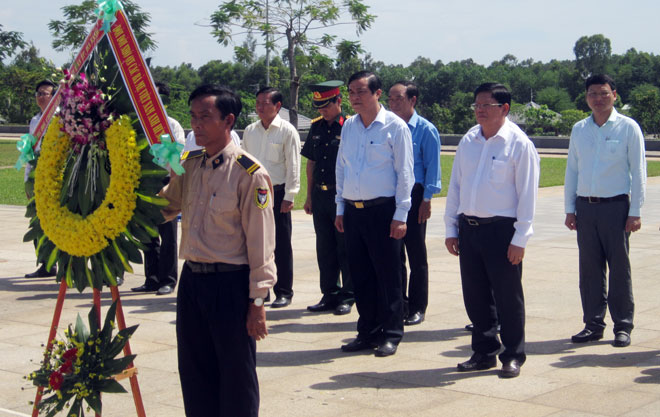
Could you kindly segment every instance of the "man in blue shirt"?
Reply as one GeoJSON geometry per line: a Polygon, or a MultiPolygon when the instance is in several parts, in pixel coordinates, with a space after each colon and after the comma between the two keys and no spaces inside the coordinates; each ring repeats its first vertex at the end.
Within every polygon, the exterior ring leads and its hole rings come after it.
{"type": "Polygon", "coordinates": [[[575,124],[572,130],[565,177],[565,225],[571,230],[576,230],[579,250],[579,283],[585,328],[571,338],[574,343],[583,343],[602,339],[605,326],[604,318],[608,305],[614,325],[614,347],[627,347],[630,343],[630,333],[633,328],[634,307],[629,256],[629,234],[641,228],[641,210],[644,200],[646,177],[646,169],[644,139],[639,125],[633,120],[618,113],[613,107],[617,97],[615,81],[607,75],[594,75],[586,80],[586,100],[593,113],[591,116],[575,124]],[[606,285],[606,267],[609,267],[609,294],[606,285]]]}
{"type": "Polygon", "coordinates": [[[438,131],[432,123],[417,114],[415,107],[419,94],[419,89],[410,81],[397,81],[389,90],[388,100],[391,111],[401,118],[407,123],[412,135],[414,164],[414,172],[415,184],[412,191],[412,202],[407,221],[407,233],[403,240],[406,249],[401,251],[402,265],[402,286],[404,301],[404,325],[415,325],[423,322],[428,302],[428,271],[427,252],[425,242],[427,220],[431,217],[431,198],[441,190],[440,150],[440,137],[438,131]],[[407,251],[411,270],[409,284],[407,285],[407,272],[405,266],[405,251],[407,251]]]}
{"type": "Polygon", "coordinates": [[[393,113],[386,110],[378,103],[382,93],[380,80],[373,72],[361,71],[352,75],[348,82],[349,100],[357,115],[345,121],[342,131],[336,166],[337,213],[335,225],[339,231],[345,233],[347,256],[359,318],[357,323],[358,337],[341,348],[344,352],[352,352],[377,347],[376,356],[388,356],[394,354],[403,335],[403,301],[401,283],[401,239],[406,235],[406,218],[411,205],[411,192],[414,182],[413,162],[411,133],[406,123],[393,113]]]}

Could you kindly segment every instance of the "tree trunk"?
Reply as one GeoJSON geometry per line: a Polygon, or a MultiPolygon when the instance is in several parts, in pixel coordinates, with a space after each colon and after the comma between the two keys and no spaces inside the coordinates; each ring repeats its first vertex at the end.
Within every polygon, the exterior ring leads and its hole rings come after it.
{"type": "Polygon", "coordinates": [[[297,129],[298,127],[298,104],[299,82],[299,78],[297,74],[295,55],[295,45],[293,37],[291,33],[291,29],[287,29],[286,34],[288,43],[287,56],[289,62],[290,76],[290,97],[289,120],[292,125],[297,129]]]}

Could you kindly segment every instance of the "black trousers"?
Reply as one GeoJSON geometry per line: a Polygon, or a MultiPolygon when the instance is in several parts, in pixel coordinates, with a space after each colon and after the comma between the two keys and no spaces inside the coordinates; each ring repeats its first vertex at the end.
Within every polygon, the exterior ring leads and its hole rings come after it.
{"type": "Polygon", "coordinates": [[[259,406],[259,389],[256,371],[256,344],[254,339],[248,335],[246,325],[249,290],[249,270],[207,274],[194,274],[188,266],[184,264],[177,296],[177,315],[176,328],[178,351],[178,364],[186,416],[191,417],[221,416],[226,417],[257,417],[259,406]]]}
{"type": "Polygon", "coordinates": [[[504,362],[517,358],[522,364],[526,358],[524,351],[525,336],[524,332],[525,316],[524,297],[522,283],[522,264],[512,265],[507,258],[508,249],[515,230],[513,226],[515,219],[507,219],[477,226],[470,226],[462,217],[459,224],[459,256],[464,303],[469,318],[474,325],[472,336],[472,351],[486,355],[495,355],[504,344],[504,349],[498,358],[504,362]],[[498,318],[501,325],[500,335],[502,343],[498,340],[497,331],[498,318]]]}
{"type": "Polygon", "coordinates": [[[407,221],[407,231],[404,238],[401,252],[402,268],[402,286],[404,301],[404,317],[410,313],[418,312],[425,313],[428,303],[428,270],[427,251],[425,242],[427,222],[419,223],[418,220],[420,204],[422,203],[423,199],[424,188],[422,184],[416,183],[413,188],[412,193],[412,205],[409,211],[407,221]],[[407,251],[410,268],[410,278],[409,282],[405,264],[406,260],[406,253],[407,251]]]}
{"type": "Polygon", "coordinates": [[[316,250],[320,276],[320,287],[324,300],[332,304],[350,303],[354,302],[353,287],[350,275],[346,253],[345,237],[343,233],[338,232],[334,224],[336,213],[335,192],[334,188],[330,190],[324,190],[314,187],[311,196],[313,215],[313,220],[316,237],[316,250]]]}
{"type": "Polygon", "coordinates": [[[285,194],[283,185],[274,186],[274,203],[273,207],[276,236],[276,244],[274,252],[275,262],[277,270],[277,282],[273,288],[276,297],[280,297],[293,298],[293,258],[291,238],[292,234],[292,225],[291,212],[285,213],[280,213],[280,208],[285,194]]]}
{"type": "Polygon", "coordinates": [[[401,269],[400,254],[402,241],[389,238],[391,221],[395,211],[395,202],[393,198],[386,203],[375,206],[358,209],[346,203],[344,225],[348,262],[354,286],[355,300],[359,316],[357,325],[358,337],[378,343],[389,341],[397,345],[403,337],[403,301],[401,285],[401,269]]]}
{"type": "Polygon", "coordinates": [[[177,220],[158,224],[159,238],[153,238],[148,250],[144,252],[145,285],[153,289],[157,289],[165,285],[176,286],[178,271],[177,234],[177,220]]]}
{"type": "Polygon", "coordinates": [[[583,318],[586,328],[601,332],[605,326],[604,319],[608,305],[614,325],[613,332],[622,331],[630,333],[633,328],[634,306],[629,255],[629,233],[625,233],[625,224],[627,220],[629,208],[629,201],[616,201],[594,204],[578,199],[576,203],[577,223],[577,236],[579,251],[579,283],[583,312],[583,318]],[[609,266],[609,291],[607,290],[606,273],[609,266]]]}

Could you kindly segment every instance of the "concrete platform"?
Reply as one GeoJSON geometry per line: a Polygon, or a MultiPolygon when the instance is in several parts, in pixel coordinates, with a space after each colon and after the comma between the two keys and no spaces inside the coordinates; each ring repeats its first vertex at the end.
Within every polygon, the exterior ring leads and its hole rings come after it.
{"type": "MultiPolygon", "coordinates": [[[[295,297],[290,308],[267,311],[270,336],[258,344],[258,369],[261,393],[261,417],[350,415],[355,416],[660,416],[660,231],[660,178],[650,178],[642,230],[631,237],[631,253],[637,315],[630,348],[613,348],[610,318],[603,341],[581,345],[572,344],[569,337],[582,328],[577,269],[576,235],[563,226],[563,189],[559,187],[541,189],[535,224],[535,233],[527,249],[524,270],[527,316],[527,360],[518,379],[499,380],[496,370],[473,373],[456,373],[456,364],[470,356],[470,335],[462,329],[467,322],[461,294],[458,261],[444,249],[443,198],[435,198],[427,238],[430,262],[430,304],[424,324],[408,328],[396,356],[379,359],[370,354],[343,354],[338,347],[355,336],[356,312],[340,317],[329,314],[310,314],[304,308],[320,299],[312,220],[301,211],[294,212],[295,297]]],[[[21,241],[27,226],[23,208],[0,205],[0,417],[29,415],[36,390],[22,377],[37,368],[53,314],[57,288],[54,279],[25,279],[22,274],[33,271],[35,258],[32,245],[21,241]]],[[[175,296],[135,295],[129,289],[142,283],[143,275],[130,275],[120,290],[128,324],[141,325],[131,341],[139,373],[140,386],[148,417],[184,416],[176,364],[175,319],[175,296]]],[[[77,313],[86,314],[91,305],[91,293],[69,290],[60,327],[74,321],[77,313]]],[[[131,394],[104,395],[104,417],[135,415],[131,394]]],[[[109,305],[109,293],[104,293],[104,306],[109,305]]]]}

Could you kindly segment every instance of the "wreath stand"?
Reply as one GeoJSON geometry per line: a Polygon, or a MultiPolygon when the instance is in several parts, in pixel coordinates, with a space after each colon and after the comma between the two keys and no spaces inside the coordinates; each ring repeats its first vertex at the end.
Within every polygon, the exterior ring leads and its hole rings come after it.
{"type": "MultiPolygon", "coordinates": [[[[60,285],[59,291],[44,357],[44,361],[48,361],[52,352],[53,344],[59,324],[67,288],[66,280],[62,279],[60,285]]],[[[137,369],[132,362],[122,373],[114,376],[114,379],[118,381],[126,378],[130,378],[130,385],[138,417],[146,417],[137,378],[137,369]]],[[[110,288],[113,302],[117,302],[116,316],[118,329],[122,330],[126,328],[125,319],[117,286],[113,284],[110,288]]],[[[101,302],[101,291],[93,287],[93,302],[97,313],[97,317],[100,325],[101,316],[100,312],[101,302]]],[[[32,417],[38,417],[39,412],[38,405],[42,398],[44,387],[39,386],[35,397],[34,406],[32,413],[32,417]]],[[[127,340],[123,350],[125,356],[131,355],[130,342],[127,340]]],[[[96,417],[100,417],[100,414],[96,413],[96,417]]]]}

